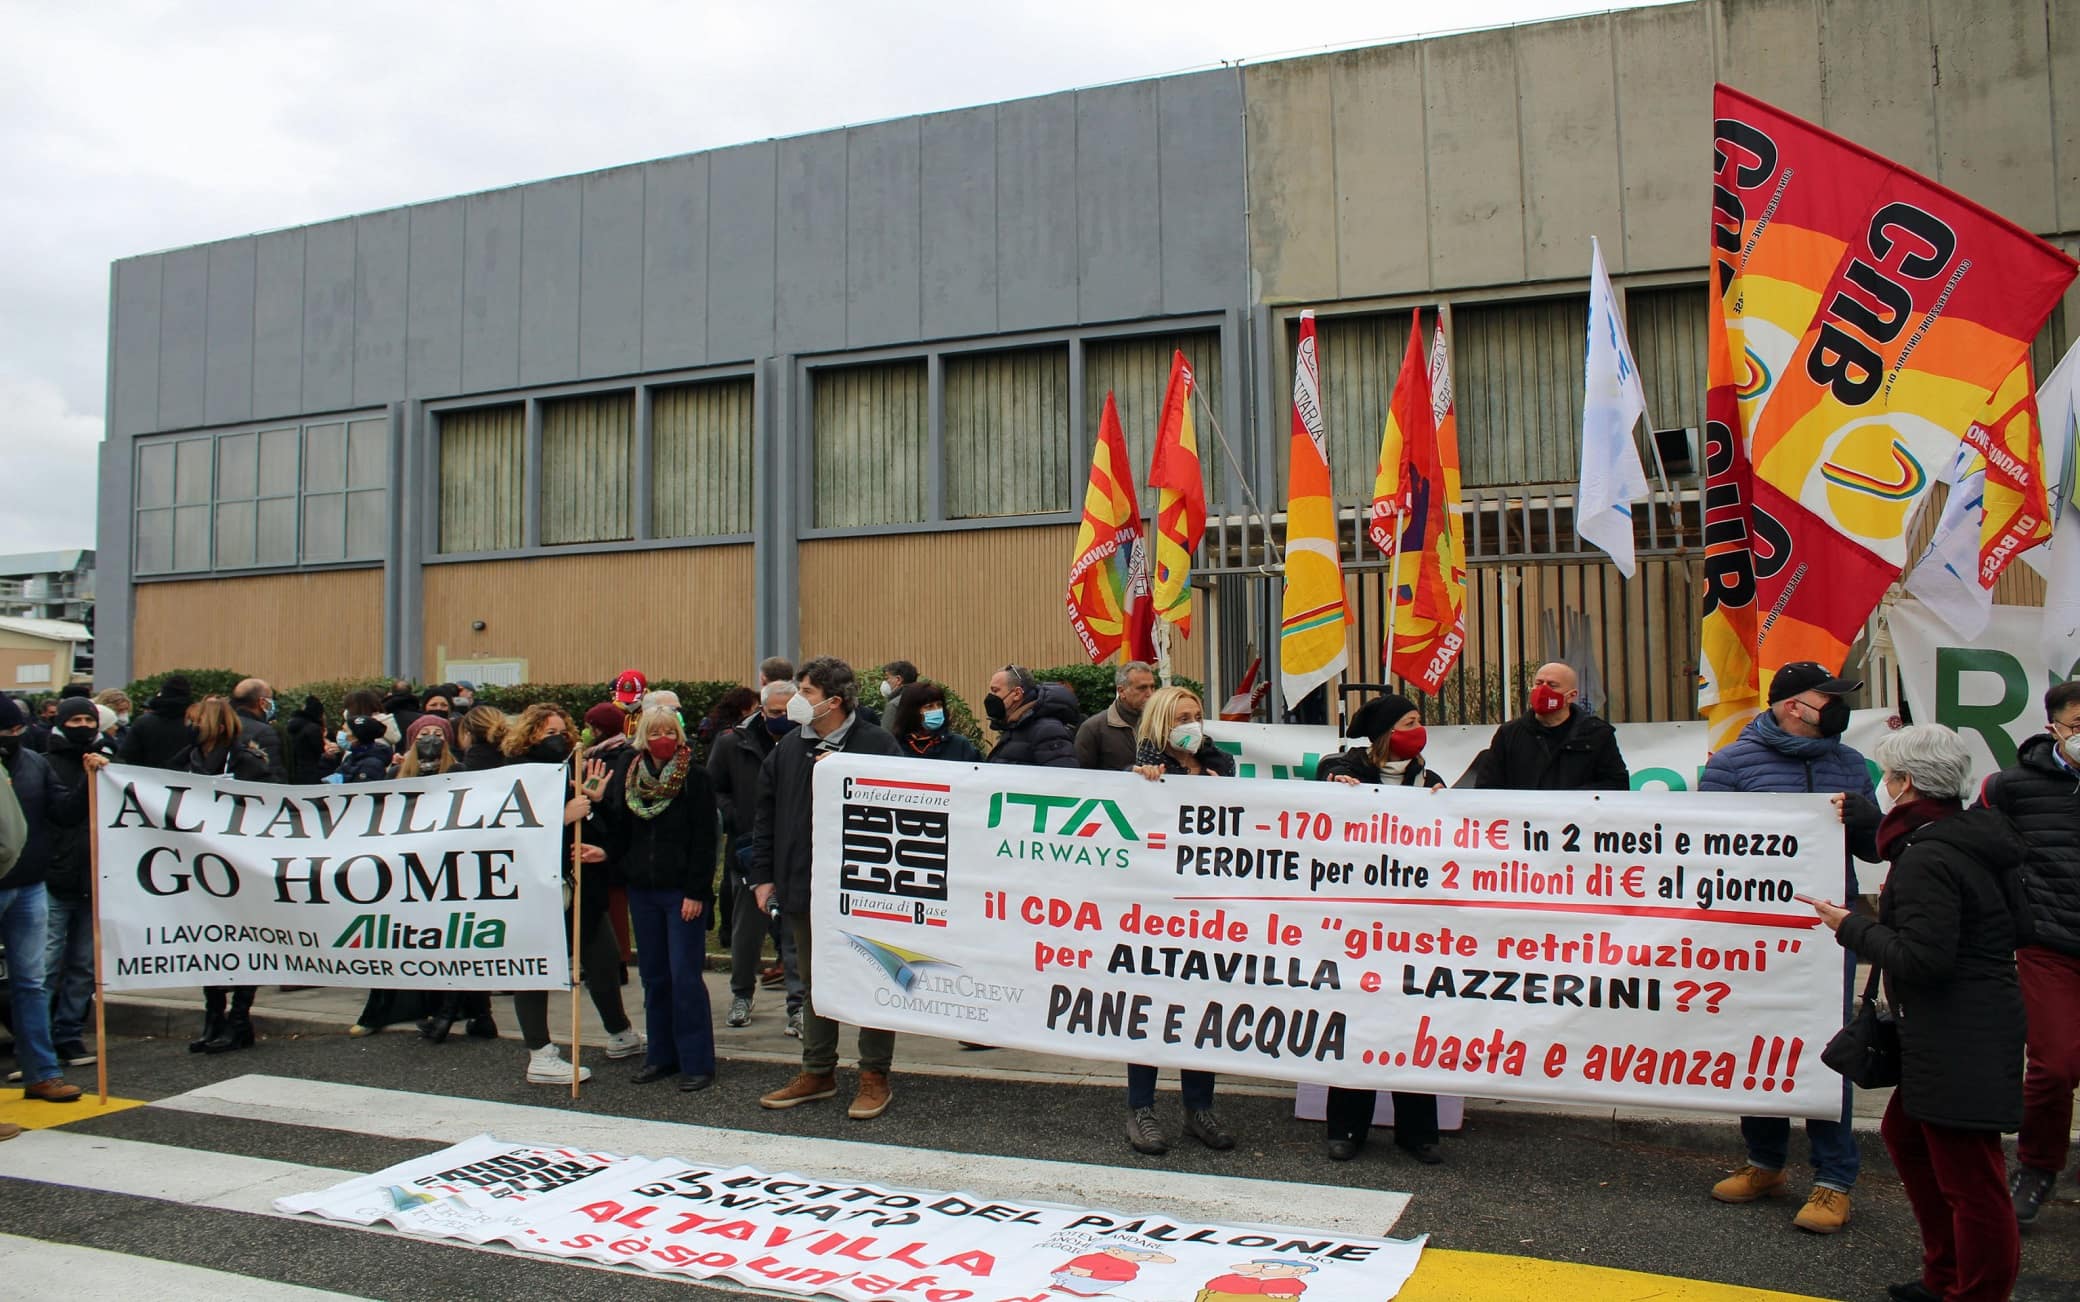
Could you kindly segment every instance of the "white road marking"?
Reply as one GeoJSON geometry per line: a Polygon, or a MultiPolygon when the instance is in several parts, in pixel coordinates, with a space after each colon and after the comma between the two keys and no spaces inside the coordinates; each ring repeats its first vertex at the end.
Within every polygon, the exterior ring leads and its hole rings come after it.
{"type": "MultiPolygon", "coordinates": [[[[1386,1237],[1409,1204],[1407,1193],[912,1148],[858,1141],[780,1136],[760,1132],[599,1115],[556,1108],[511,1104],[258,1074],[241,1076],[152,1103],[153,1107],[390,1137],[454,1143],[486,1132],[511,1141],[563,1144],[645,1157],[673,1157],[721,1165],[752,1165],[770,1172],[864,1180],[879,1184],[978,1194],[998,1200],[1047,1202],[1224,1223],[1269,1224],[1386,1237]]],[[[333,1182],[321,1181],[296,1192],[310,1192],[333,1182]]]]}
{"type": "Polygon", "coordinates": [[[51,1243],[10,1235],[0,1235],[0,1253],[10,1291],[20,1297],[50,1297],[87,1296],[79,1291],[83,1282],[121,1280],[125,1295],[148,1296],[156,1302],[318,1302],[323,1299],[359,1299],[359,1295],[320,1290],[206,1268],[87,1247],[51,1243]]]}

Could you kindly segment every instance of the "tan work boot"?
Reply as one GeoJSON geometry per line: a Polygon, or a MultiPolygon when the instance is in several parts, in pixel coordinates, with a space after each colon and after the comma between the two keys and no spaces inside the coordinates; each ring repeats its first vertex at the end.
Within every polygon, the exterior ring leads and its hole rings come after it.
{"type": "Polygon", "coordinates": [[[12,1139],[20,1135],[24,1128],[14,1123],[0,1122],[0,1141],[12,1139]]]}
{"type": "Polygon", "coordinates": [[[785,1086],[760,1098],[761,1106],[770,1109],[787,1109],[801,1104],[833,1098],[837,1092],[834,1073],[815,1074],[805,1071],[800,1073],[785,1086]]]}
{"type": "Polygon", "coordinates": [[[859,1084],[855,1099],[847,1111],[850,1119],[865,1120],[877,1118],[885,1111],[891,1100],[891,1092],[887,1072],[862,1070],[859,1075],[859,1084]]]}
{"type": "Polygon", "coordinates": [[[1820,1186],[1814,1186],[1805,1205],[1795,1217],[1793,1222],[1796,1227],[1815,1234],[1831,1234],[1838,1231],[1849,1221],[1851,1213],[1851,1199],[1848,1193],[1820,1186]]]}
{"type": "Polygon", "coordinates": [[[1747,1203],[1763,1198],[1782,1197],[1787,1191],[1787,1181],[1783,1172],[1766,1170],[1750,1165],[1744,1165],[1715,1185],[1711,1192],[1713,1199],[1728,1203],[1747,1203]]]}

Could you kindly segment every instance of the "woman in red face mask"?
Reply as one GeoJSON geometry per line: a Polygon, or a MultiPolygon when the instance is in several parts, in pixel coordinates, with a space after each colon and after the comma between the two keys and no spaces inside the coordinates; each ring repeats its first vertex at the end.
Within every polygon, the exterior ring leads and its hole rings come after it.
{"type": "MultiPolygon", "coordinates": [[[[1355,747],[1324,758],[1317,767],[1317,779],[1350,785],[1384,785],[1441,789],[1446,781],[1425,765],[1422,752],[1427,738],[1419,708],[1407,698],[1391,694],[1367,703],[1353,715],[1348,735],[1370,739],[1370,746],[1355,747]]],[[[1339,1088],[1328,1090],[1326,1154],[1333,1160],[1346,1161],[1356,1157],[1368,1137],[1377,1102],[1377,1091],[1339,1088]]],[[[1433,1094],[1393,1091],[1394,1144],[1423,1165],[1440,1164],[1437,1100],[1433,1094]]]]}
{"type": "Polygon", "coordinates": [[[710,1001],[704,982],[706,932],[713,909],[717,811],[705,768],[695,761],[676,709],[652,708],[643,712],[605,798],[619,826],[621,845],[616,861],[627,892],[645,1001],[648,1056],[633,1080],[642,1084],[677,1075],[681,1091],[700,1091],[713,1082],[715,1060],[710,1001]]]}

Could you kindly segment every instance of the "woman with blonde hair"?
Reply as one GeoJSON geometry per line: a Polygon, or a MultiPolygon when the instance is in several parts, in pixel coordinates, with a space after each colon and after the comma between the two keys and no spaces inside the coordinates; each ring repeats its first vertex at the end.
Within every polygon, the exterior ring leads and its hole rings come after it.
{"type": "MultiPolygon", "coordinates": [[[[1195,692],[1172,685],[1153,692],[1144,707],[1136,732],[1136,762],[1132,771],[1153,782],[1169,776],[1233,776],[1233,759],[1210,740],[1204,726],[1203,707],[1195,692]]],[[[1157,1068],[1136,1063],[1128,1067],[1128,1106],[1127,1139],[1137,1152],[1152,1155],[1166,1152],[1170,1143],[1154,1111],[1157,1068]]],[[[1185,1069],[1179,1073],[1186,1116],[1183,1131],[1215,1150],[1233,1149],[1235,1141],[1212,1110],[1216,1075],[1209,1071],[1185,1069]]]]}
{"type": "Polygon", "coordinates": [[[447,773],[458,766],[451,742],[451,729],[447,718],[429,713],[416,719],[407,730],[404,746],[395,776],[399,778],[413,778],[447,773]]]}
{"type": "MultiPolygon", "coordinates": [[[[582,916],[565,915],[567,928],[575,926],[582,945],[581,962],[588,991],[609,1035],[605,1052],[609,1059],[626,1059],[644,1052],[644,1037],[633,1028],[620,996],[620,948],[607,919],[606,846],[602,844],[605,823],[593,817],[595,804],[605,797],[609,776],[605,763],[595,760],[585,764],[581,780],[573,775],[564,814],[563,862],[569,863],[575,828],[585,825],[582,862],[593,871],[586,875],[581,892],[582,916]]],[[[565,766],[571,758],[576,731],[568,711],[553,702],[531,704],[507,725],[498,746],[508,764],[537,763],[565,766]]],[[[513,995],[516,1016],[530,1054],[524,1080],[537,1084],[568,1084],[572,1069],[549,1036],[547,991],[523,991],[513,995]]],[[[590,1069],[580,1068],[579,1080],[589,1079],[590,1069]]]]}
{"type": "Polygon", "coordinates": [[[505,762],[500,747],[508,726],[506,715],[490,705],[477,705],[466,712],[455,724],[454,748],[458,753],[460,767],[466,771],[482,771],[499,767],[505,762]]]}

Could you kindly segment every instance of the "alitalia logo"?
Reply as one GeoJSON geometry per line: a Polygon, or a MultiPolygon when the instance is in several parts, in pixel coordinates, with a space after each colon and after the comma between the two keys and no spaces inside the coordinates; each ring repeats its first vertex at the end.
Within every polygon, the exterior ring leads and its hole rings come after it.
{"type": "Polygon", "coordinates": [[[475,912],[449,913],[445,925],[417,926],[386,913],[357,915],[331,945],[336,949],[384,950],[413,949],[503,948],[508,924],[497,918],[479,920],[475,912]]]}
{"type": "Polygon", "coordinates": [[[993,829],[1008,826],[1011,831],[1087,838],[1099,836],[1108,829],[1123,840],[1140,841],[1139,836],[1118,805],[1111,800],[1060,795],[1013,792],[992,793],[988,826],[993,829]]]}

